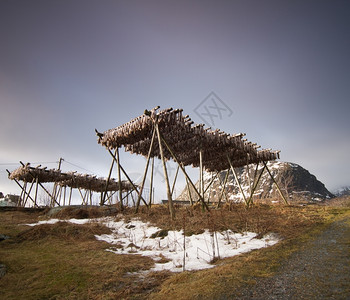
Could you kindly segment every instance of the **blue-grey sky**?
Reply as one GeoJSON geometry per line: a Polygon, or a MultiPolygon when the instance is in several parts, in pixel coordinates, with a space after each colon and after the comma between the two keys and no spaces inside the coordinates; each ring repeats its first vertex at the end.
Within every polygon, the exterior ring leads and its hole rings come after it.
{"type": "MultiPolygon", "coordinates": [[[[62,157],[99,175],[107,176],[111,160],[106,150],[97,144],[94,129],[102,131],[122,124],[142,114],[144,110],[155,106],[181,108],[198,124],[204,121],[194,110],[213,91],[232,112],[215,119],[215,124],[207,124],[230,133],[245,132],[249,140],[257,143],[263,147],[281,150],[281,160],[295,162],[308,169],[331,190],[349,184],[349,164],[350,52],[350,2],[338,0],[268,1],[177,1],[57,0],[0,0],[0,191],[18,193],[17,187],[7,179],[5,169],[14,169],[17,165],[5,165],[19,161],[50,162],[62,157]]],[[[123,167],[130,172],[143,173],[144,160],[127,153],[122,153],[123,167]]]]}

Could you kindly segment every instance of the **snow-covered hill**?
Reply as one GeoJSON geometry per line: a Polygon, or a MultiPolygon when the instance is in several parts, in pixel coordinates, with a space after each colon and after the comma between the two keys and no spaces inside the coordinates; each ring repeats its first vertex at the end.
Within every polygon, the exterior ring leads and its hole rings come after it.
{"type": "Polygon", "coordinates": [[[343,187],[335,191],[334,194],[338,197],[345,196],[349,196],[350,194],[350,186],[345,186],[347,187],[343,187]]]}
{"type": "MultiPolygon", "coordinates": [[[[299,165],[294,163],[273,161],[267,164],[268,167],[276,181],[279,185],[285,196],[291,200],[299,200],[322,201],[334,197],[334,195],[328,191],[324,184],[308,171],[299,165]]],[[[260,182],[254,194],[254,199],[261,198],[274,198],[279,197],[278,192],[271,178],[266,170],[261,177],[260,182]]],[[[251,165],[249,168],[245,167],[235,169],[245,195],[249,198],[256,166],[251,165]]],[[[231,171],[230,171],[226,185],[226,197],[222,197],[222,201],[227,200],[237,202],[243,201],[243,197],[231,171]]],[[[219,173],[218,178],[214,179],[212,184],[205,194],[205,200],[216,201],[220,197],[225,178],[226,170],[219,173]]],[[[208,186],[214,176],[212,173],[205,173],[204,180],[205,189],[208,186]]],[[[190,199],[186,188],[181,194],[178,199],[190,199]]],[[[191,196],[196,200],[196,195],[193,190],[191,196]]],[[[258,169],[258,174],[262,171],[262,164],[258,169]]],[[[195,185],[199,187],[199,181],[195,185]]]]}

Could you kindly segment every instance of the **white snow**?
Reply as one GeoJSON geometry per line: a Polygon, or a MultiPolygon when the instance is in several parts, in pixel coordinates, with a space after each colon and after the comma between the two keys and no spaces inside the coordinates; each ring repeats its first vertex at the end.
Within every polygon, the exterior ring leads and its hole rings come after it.
{"type": "Polygon", "coordinates": [[[152,270],[156,271],[160,270],[181,271],[184,269],[189,270],[195,270],[209,268],[215,266],[209,263],[214,259],[218,257],[223,258],[233,256],[241,253],[275,244],[279,240],[270,236],[266,236],[261,239],[256,239],[256,234],[249,232],[243,234],[235,233],[229,230],[221,232],[210,233],[207,229],[204,233],[190,236],[184,236],[182,231],[169,231],[167,236],[163,237],[151,238],[152,235],[161,229],[138,220],[134,220],[128,223],[123,221],[115,222],[111,221],[104,223],[112,229],[113,233],[106,235],[96,236],[97,240],[102,240],[117,246],[108,250],[118,254],[138,254],[152,257],[155,261],[160,260],[162,256],[170,261],[166,263],[156,263],[152,270]]]}
{"type": "Polygon", "coordinates": [[[43,224],[53,224],[61,221],[65,221],[77,224],[81,224],[93,222],[99,222],[107,226],[112,230],[112,234],[96,235],[96,239],[111,244],[111,247],[106,250],[118,254],[135,254],[152,257],[155,261],[155,266],[149,271],[169,270],[175,272],[186,270],[196,270],[210,268],[216,266],[210,263],[215,258],[224,258],[233,256],[242,253],[276,244],[279,240],[273,235],[267,235],[260,239],[256,238],[256,233],[251,232],[239,233],[235,233],[230,230],[211,233],[207,229],[204,233],[190,236],[184,236],[182,231],[168,231],[168,235],[164,237],[151,238],[151,235],[162,229],[136,219],[126,222],[123,220],[119,221],[115,221],[111,218],[101,218],[99,219],[73,219],[65,220],[53,219],[25,225],[32,226],[43,224]],[[156,262],[164,258],[169,261],[164,263],[156,262]]]}
{"type": "Polygon", "coordinates": [[[60,221],[59,219],[50,219],[48,220],[40,221],[36,223],[27,224],[23,224],[29,226],[33,226],[45,224],[54,224],[60,221]]]}
{"type": "Polygon", "coordinates": [[[83,224],[84,224],[91,222],[95,222],[100,219],[77,219],[71,218],[73,219],[64,220],[52,218],[52,219],[40,221],[36,223],[27,224],[23,224],[29,226],[33,226],[45,224],[54,224],[60,222],[68,222],[80,225],[83,224]]]}

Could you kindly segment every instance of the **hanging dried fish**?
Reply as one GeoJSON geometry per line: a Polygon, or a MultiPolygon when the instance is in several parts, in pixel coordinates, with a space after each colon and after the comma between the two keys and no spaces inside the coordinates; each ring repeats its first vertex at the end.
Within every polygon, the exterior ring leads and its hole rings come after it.
{"type": "MultiPolygon", "coordinates": [[[[157,123],[161,134],[180,161],[184,166],[188,165],[199,166],[199,152],[202,151],[203,155],[203,167],[209,171],[220,171],[229,168],[229,164],[227,160],[228,154],[234,167],[239,167],[244,166],[248,163],[255,163],[272,160],[279,158],[279,151],[271,151],[271,149],[258,150],[257,144],[251,142],[246,139],[241,139],[246,135],[243,133],[230,135],[218,129],[204,128],[204,124],[195,124],[188,115],[182,115],[182,109],[176,109],[170,108],[159,111],[159,106],[151,110],[145,110],[144,114],[124,124],[113,129],[108,130],[103,133],[97,133],[98,137],[98,143],[107,148],[112,149],[124,147],[126,151],[147,156],[149,150],[152,133],[154,129],[154,124],[157,123]]],[[[158,147],[154,147],[151,153],[151,157],[160,157],[160,153],[158,147]]],[[[165,147],[164,152],[165,160],[169,160],[173,157],[165,147]]]]}

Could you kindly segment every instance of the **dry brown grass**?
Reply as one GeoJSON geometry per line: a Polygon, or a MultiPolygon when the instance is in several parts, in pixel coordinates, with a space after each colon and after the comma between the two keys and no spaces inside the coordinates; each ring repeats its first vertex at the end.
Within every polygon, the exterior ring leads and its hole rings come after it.
{"type": "MultiPolygon", "coordinates": [[[[231,204],[219,209],[212,209],[209,213],[202,210],[200,206],[189,207],[178,207],[176,211],[176,219],[173,221],[170,220],[169,214],[166,206],[160,206],[154,207],[150,210],[143,208],[137,216],[142,220],[166,230],[180,230],[184,228],[187,235],[202,233],[204,229],[208,229],[212,231],[221,231],[229,229],[235,232],[240,232],[251,231],[263,235],[269,232],[275,232],[285,238],[290,238],[298,234],[312,224],[322,223],[329,214],[327,207],[311,206],[305,207],[301,206],[263,205],[257,205],[248,209],[242,204],[231,204]]],[[[135,216],[133,210],[128,210],[123,213],[123,217],[127,219],[135,216]]]]}
{"type": "Polygon", "coordinates": [[[56,212],[52,213],[51,212],[51,217],[62,219],[76,218],[77,219],[96,218],[114,215],[119,212],[116,206],[110,207],[86,207],[82,206],[78,207],[74,206],[70,206],[72,207],[55,208],[56,212]]]}
{"type": "Polygon", "coordinates": [[[199,206],[189,207],[178,207],[176,211],[176,219],[172,221],[166,206],[154,206],[150,210],[142,206],[139,214],[135,215],[133,208],[125,209],[122,214],[115,208],[65,208],[53,217],[71,218],[101,216],[114,214],[116,218],[123,218],[127,221],[136,217],[159,227],[164,230],[179,230],[184,229],[187,235],[203,232],[205,228],[215,231],[230,229],[236,232],[253,231],[262,235],[268,232],[278,233],[285,240],[275,246],[215,262],[217,267],[212,269],[178,274],[167,272],[157,272],[139,273],[143,270],[148,270],[155,264],[151,258],[136,255],[119,255],[104,251],[111,246],[106,243],[98,241],[94,238],[95,234],[110,233],[109,229],[94,222],[82,225],[61,222],[51,225],[42,225],[30,227],[19,224],[36,222],[49,217],[42,211],[0,211],[0,233],[12,237],[0,243],[0,262],[8,266],[8,272],[0,281],[0,299],[143,299],[147,298],[164,299],[211,299],[218,295],[224,295],[228,289],[233,291],[241,285],[253,281],[256,276],[268,276],[274,273],[281,262],[317,229],[322,227],[337,214],[341,214],[347,209],[322,206],[306,206],[256,205],[250,209],[238,204],[225,206],[220,209],[212,209],[209,214],[199,206]]]}
{"type": "Polygon", "coordinates": [[[7,273],[0,281],[0,299],[106,299],[127,298],[132,294],[138,294],[146,295],[150,290],[154,290],[154,285],[160,282],[155,278],[166,278],[166,274],[151,274],[142,279],[137,279],[136,275],[131,276],[130,273],[148,270],[154,265],[154,261],[150,258],[137,255],[118,255],[105,251],[110,245],[104,242],[97,241],[93,235],[98,234],[110,233],[110,229],[97,223],[91,223],[79,225],[63,222],[59,222],[55,224],[44,224],[33,227],[22,225],[22,221],[32,223],[37,221],[45,216],[34,213],[3,212],[0,217],[0,232],[9,235],[10,239],[1,242],[0,249],[0,264],[6,265],[7,273]]]}
{"type": "Polygon", "coordinates": [[[17,239],[20,241],[31,241],[45,239],[45,238],[54,239],[69,240],[74,241],[79,240],[81,241],[86,240],[90,240],[94,239],[95,235],[110,234],[111,230],[105,226],[98,223],[92,223],[80,225],[64,222],[59,222],[55,224],[43,224],[31,227],[17,235],[17,239]]]}
{"type": "Polygon", "coordinates": [[[346,196],[337,197],[332,199],[326,202],[328,206],[337,207],[350,207],[350,196],[346,195],[346,196]]]}

